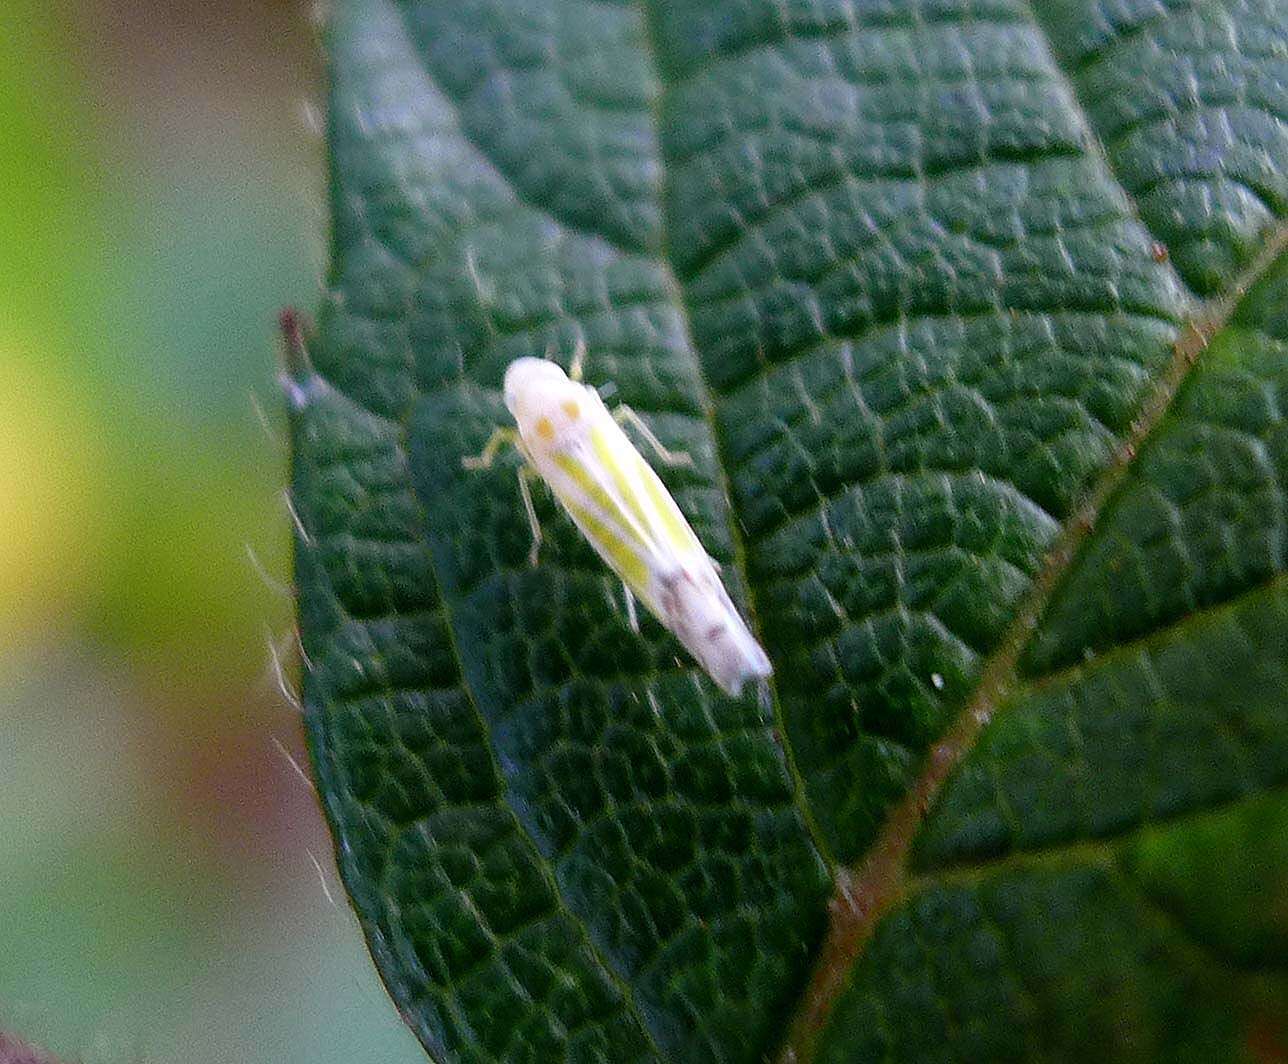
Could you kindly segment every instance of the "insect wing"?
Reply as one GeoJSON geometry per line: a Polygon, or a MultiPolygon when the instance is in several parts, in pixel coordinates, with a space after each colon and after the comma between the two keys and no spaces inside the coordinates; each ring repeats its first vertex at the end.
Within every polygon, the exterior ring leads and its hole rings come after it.
{"type": "MultiPolygon", "coordinates": [[[[587,426],[587,431],[567,437],[560,446],[533,456],[538,469],[570,516],[600,556],[650,609],[656,611],[655,574],[675,563],[666,517],[658,511],[655,499],[659,492],[669,502],[669,495],[617,425],[606,415],[587,426]]],[[[674,516],[688,529],[677,509],[674,516]]]]}

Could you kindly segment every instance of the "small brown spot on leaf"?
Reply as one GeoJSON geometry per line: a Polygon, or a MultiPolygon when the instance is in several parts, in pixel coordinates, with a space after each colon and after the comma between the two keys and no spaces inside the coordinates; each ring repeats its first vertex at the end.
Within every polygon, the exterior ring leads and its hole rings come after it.
{"type": "Polygon", "coordinates": [[[0,1031],[0,1064],[57,1064],[54,1058],[0,1031]]]}

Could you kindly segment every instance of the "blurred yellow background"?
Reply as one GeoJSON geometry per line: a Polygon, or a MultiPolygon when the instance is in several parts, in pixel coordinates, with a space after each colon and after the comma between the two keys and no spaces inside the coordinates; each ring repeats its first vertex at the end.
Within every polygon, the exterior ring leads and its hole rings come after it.
{"type": "Polygon", "coordinates": [[[284,435],[276,384],[275,312],[282,304],[314,305],[325,258],[319,43],[310,12],[299,0],[147,3],[142,0],[4,0],[0,23],[0,682],[0,1027],[85,1064],[163,1061],[424,1061],[381,990],[346,904],[327,901],[339,889],[316,802],[279,747],[300,757],[300,724],[272,678],[270,643],[291,659],[284,435]]]}

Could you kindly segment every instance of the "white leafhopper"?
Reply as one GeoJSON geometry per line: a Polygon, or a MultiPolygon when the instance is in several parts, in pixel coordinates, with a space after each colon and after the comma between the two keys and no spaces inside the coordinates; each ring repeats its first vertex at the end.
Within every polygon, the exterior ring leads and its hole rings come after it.
{"type": "Polygon", "coordinates": [[[620,423],[629,421],[666,463],[689,464],[689,456],[670,453],[631,409],[622,405],[610,413],[597,391],[578,382],[580,357],[574,359],[571,377],[553,361],[523,356],[510,363],[504,376],[504,399],[517,427],[497,429],[480,455],[463,460],[466,468],[488,468],[503,445],[513,443],[527,462],[520,475],[521,494],[533,532],[532,560],[535,565],[541,535],[525,480],[532,472],[539,476],[599,555],[626,585],[628,607],[633,593],[679,640],[724,692],[737,696],[746,681],[769,676],[772,665],[732,603],[709,556],[663,483],[625,434],[620,423]]]}

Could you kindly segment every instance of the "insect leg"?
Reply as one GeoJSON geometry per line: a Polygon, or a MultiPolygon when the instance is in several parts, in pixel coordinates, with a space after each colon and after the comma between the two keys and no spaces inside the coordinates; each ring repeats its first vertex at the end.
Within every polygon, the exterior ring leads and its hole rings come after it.
{"type": "Polygon", "coordinates": [[[518,434],[516,428],[503,426],[495,429],[487,441],[482,451],[478,455],[462,457],[462,467],[471,470],[477,470],[490,468],[502,448],[508,445],[518,446],[519,442],[518,434]]]}
{"type": "Polygon", "coordinates": [[[518,486],[532,535],[532,539],[529,555],[529,564],[535,567],[538,563],[539,549],[543,538],[540,523],[536,514],[528,483],[531,478],[538,476],[534,468],[526,464],[518,469],[518,486]]]}
{"type": "Polygon", "coordinates": [[[694,463],[691,455],[685,452],[675,452],[665,447],[640,416],[631,407],[621,403],[612,412],[613,418],[620,424],[629,423],[635,428],[666,465],[692,467],[694,463]]]}
{"type": "Polygon", "coordinates": [[[634,633],[639,634],[639,626],[634,594],[629,586],[624,581],[622,585],[627,616],[629,626],[634,633]]]}
{"type": "Polygon", "coordinates": [[[587,349],[584,337],[578,335],[568,370],[568,378],[579,384],[582,380],[587,349]]]}

